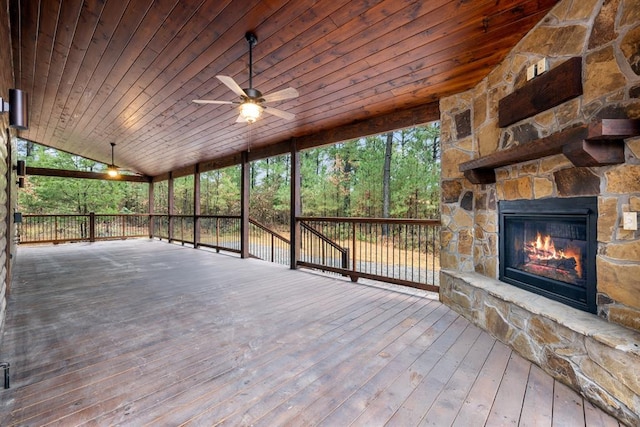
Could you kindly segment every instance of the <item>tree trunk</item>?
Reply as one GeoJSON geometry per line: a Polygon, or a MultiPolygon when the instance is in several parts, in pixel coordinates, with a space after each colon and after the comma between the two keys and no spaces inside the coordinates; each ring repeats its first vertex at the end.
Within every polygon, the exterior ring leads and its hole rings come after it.
{"type": "MultiPolygon", "coordinates": [[[[391,164],[392,153],[393,133],[391,132],[386,134],[385,153],[383,171],[383,183],[382,193],[383,202],[382,211],[383,218],[388,218],[390,213],[390,186],[391,164]]],[[[382,231],[383,238],[388,235],[388,224],[383,224],[382,231]]]]}

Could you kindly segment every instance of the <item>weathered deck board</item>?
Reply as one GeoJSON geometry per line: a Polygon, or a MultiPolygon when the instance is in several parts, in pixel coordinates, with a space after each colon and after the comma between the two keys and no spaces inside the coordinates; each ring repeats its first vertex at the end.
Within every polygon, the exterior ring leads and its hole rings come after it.
{"type": "Polygon", "coordinates": [[[538,418],[557,425],[610,426],[617,422],[477,328],[426,294],[404,293],[304,271],[292,271],[282,266],[152,241],[131,241],[20,248],[0,351],[0,359],[11,362],[12,388],[0,392],[0,425],[251,425],[264,426],[287,425],[398,425],[536,425],[538,418]]]}

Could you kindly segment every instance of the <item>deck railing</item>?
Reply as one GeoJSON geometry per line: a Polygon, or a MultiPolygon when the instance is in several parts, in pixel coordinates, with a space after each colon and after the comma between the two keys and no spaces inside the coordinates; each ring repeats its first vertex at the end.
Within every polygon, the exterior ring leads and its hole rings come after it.
{"type": "Polygon", "coordinates": [[[338,218],[300,217],[302,243],[298,265],[349,275],[354,281],[361,277],[436,291],[439,281],[438,244],[440,220],[430,220],[365,218],[338,218]]]}
{"type": "Polygon", "coordinates": [[[249,251],[252,256],[269,261],[285,265],[290,265],[290,241],[285,237],[255,220],[250,218],[249,237],[249,251]]]}
{"type": "Polygon", "coordinates": [[[104,240],[143,237],[149,235],[149,214],[92,214],[82,215],[48,215],[28,214],[22,215],[22,222],[17,224],[20,243],[55,243],[104,240]]]}
{"type": "MultiPolygon", "coordinates": [[[[349,276],[354,280],[366,278],[437,291],[439,272],[438,255],[437,257],[440,220],[428,220],[364,218],[299,217],[300,231],[300,246],[298,266],[323,270],[349,276]]],[[[85,215],[24,215],[18,227],[21,243],[52,243],[132,238],[137,237],[153,237],[179,243],[206,247],[221,251],[242,253],[241,217],[237,215],[201,215],[129,214],[89,214],[85,215]]],[[[248,249],[251,256],[286,265],[291,264],[290,242],[287,237],[250,218],[249,223],[248,249]]]]}

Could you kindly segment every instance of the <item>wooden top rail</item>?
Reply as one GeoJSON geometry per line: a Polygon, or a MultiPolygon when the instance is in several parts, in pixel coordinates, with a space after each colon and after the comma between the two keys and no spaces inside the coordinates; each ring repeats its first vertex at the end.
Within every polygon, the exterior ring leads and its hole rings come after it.
{"type": "Polygon", "coordinates": [[[483,157],[460,164],[459,169],[473,184],[487,184],[496,182],[494,169],[501,167],[563,153],[576,167],[590,167],[624,163],[624,138],[640,135],[640,119],[602,119],[596,122],[566,129],[551,135],[483,157]]]}
{"type": "Polygon", "coordinates": [[[348,250],[332,240],[309,225],[303,222],[302,221],[301,226],[320,239],[320,240],[334,248],[343,254],[347,254],[348,250]]]}
{"type": "Polygon", "coordinates": [[[301,216],[295,218],[299,221],[318,221],[331,222],[375,224],[381,223],[392,224],[407,224],[420,225],[441,226],[441,219],[412,219],[390,218],[375,218],[353,217],[311,217],[301,216]]]}
{"type": "Polygon", "coordinates": [[[262,224],[256,220],[249,218],[249,222],[257,227],[270,234],[274,235],[274,236],[288,244],[290,244],[290,241],[286,238],[274,231],[270,229],[265,225],[262,224]]]}

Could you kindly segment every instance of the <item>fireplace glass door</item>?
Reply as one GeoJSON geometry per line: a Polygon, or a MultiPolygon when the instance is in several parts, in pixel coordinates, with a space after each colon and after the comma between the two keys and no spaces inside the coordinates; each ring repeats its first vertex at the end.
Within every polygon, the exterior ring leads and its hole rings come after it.
{"type": "Polygon", "coordinates": [[[597,216],[593,215],[597,207],[594,198],[574,198],[533,201],[500,202],[500,279],[522,288],[586,311],[595,312],[595,223],[597,216]]]}

